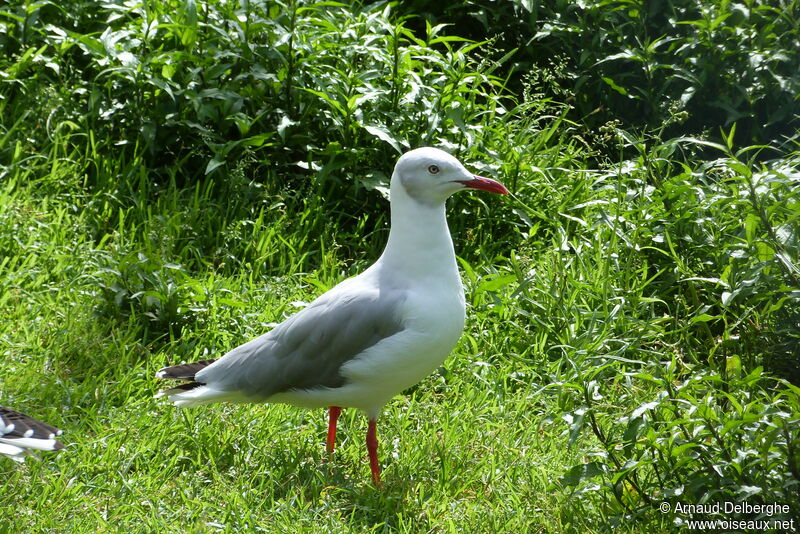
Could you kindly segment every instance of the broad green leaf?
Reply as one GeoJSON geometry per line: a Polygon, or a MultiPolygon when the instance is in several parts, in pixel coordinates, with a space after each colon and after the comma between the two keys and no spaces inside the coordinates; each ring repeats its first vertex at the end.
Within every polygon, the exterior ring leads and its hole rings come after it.
{"type": "Polygon", "coordinates": [[[365,125],[364,128],[367,132],[376,137],[389,144],[397,153],[402,154],[403,150],[400,144],[391,134],[387,129],[382,127],[365,125]]]}
{"type": "Polygon", "coordinates": [[[590,462],[589,463],[581,464],[574,466],[567,471],[561,478],[561,483],[567,486],[576,486],[583,482],[604,474],[605,468],[601,462],[590,462]]]}
{"type": "Polygon", "coordinates": [[[478,292],[491,291],[489,292],[497,291],[504,287],[517,281],[516,275],[511,274],[507,275],[498,276],[488,279],[483,279],[474,291],[478,292]]]}

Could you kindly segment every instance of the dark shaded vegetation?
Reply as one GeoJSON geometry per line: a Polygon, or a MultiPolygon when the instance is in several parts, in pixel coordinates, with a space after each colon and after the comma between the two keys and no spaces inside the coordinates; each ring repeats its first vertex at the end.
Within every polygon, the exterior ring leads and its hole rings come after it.
{"type": "Polygon", "coordinates": [[[797,50],[797,23],[800,5],[795,1],[700,2],[696,0],[662,0],[651,2],[616,0],[586,3],[558,1],[533,2],[517,1],[443,3],[418,0],[398,5],[409,15],[424,13],[436,21],[450,24],[450,32],[479,41],[490,39],[499,56],[513,50],[504,71],[508,86],[518,93],[525,91],[571,103],[571,118],[585,125],[587,136],[611,121],[628,130],[641,132],[661,129],[677,113],[686,111],[685,120],[662,131],[667,138],[682,135],[709,135],[720,141],[719,131],[737,123],[736,147],[758,144],[770,145],[775,149],[762,155],[768,159],[796,146],[800,106],[797,95],[800,90],[800,54],[797,50]]]}

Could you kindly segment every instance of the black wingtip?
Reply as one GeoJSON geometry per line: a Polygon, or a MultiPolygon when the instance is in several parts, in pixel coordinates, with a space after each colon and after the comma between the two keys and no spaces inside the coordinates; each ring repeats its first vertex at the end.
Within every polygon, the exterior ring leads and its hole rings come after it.
{"type": "Polygon", "coordinates": [[[17,438],[51,439],[53,437],[62,433],[58,428],[38,420],[25,414],[0,405],[0,422],[4,425],[10,425],[11,429],[5,436],[12,439],[17,438]]]}
{"type": "Polygon", "coordinates": [[[216,361],[216,359],[209,359],[200,361],[170,366],[163,368],[156,373],[156,378],[167,379],[194,380],[196,373],[216,361]]]}

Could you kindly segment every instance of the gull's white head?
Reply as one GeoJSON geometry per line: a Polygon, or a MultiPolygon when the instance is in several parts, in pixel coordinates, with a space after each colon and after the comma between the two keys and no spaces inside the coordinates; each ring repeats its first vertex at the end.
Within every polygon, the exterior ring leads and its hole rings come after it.
{"type": "Polygon", "coordinates": [[[472,174],[454,157],[442,150],[430,147],[423,147],[407,152],[398,159],[392,178],[391,188],[393,193],[396,189],[400,188],[410,197],[424,204],[441,204],[450,196],[457,192],[468,188],[477,189],[500,194],[508,194],[507,190],[500,182],[472,174]]]}

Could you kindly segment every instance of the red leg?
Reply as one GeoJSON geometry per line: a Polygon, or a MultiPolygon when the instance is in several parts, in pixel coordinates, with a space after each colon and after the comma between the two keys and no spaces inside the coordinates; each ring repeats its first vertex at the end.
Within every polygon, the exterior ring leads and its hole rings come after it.
{"type": "Polygon", "coordinates": [[[329,422],[327,438],[327,451],[330,455],[334,452],[336,437],[337,421],[340,415],[342,408],[337,406],[331,406],[329,409],[329,422]]]}
{"type": "Polygon", "coordinates": [[[366,440],[373,483],[378,487],[382,486],[380,474],[380,466],[378,458],[378,444],[376,419],[369,419],[366,440]]]}

